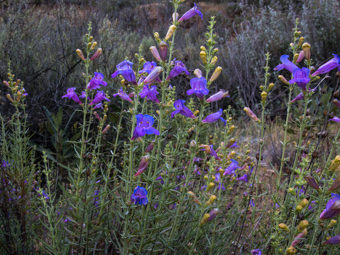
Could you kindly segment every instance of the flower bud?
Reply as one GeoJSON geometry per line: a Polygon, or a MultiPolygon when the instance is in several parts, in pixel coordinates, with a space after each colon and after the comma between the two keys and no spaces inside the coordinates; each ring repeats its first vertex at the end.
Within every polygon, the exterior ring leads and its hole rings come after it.
{"type": "Polygon", "coordinates": [[[103,134],[107,133],[110,128],[110,125],[107,125],[102,132],[102,134],[103,134]]]}
{"type": "Polygon", "coordinates": [[[327,228],[331,228],[336,225],[337,221],[337,220],[332,219],[327,227],[327,228]]]}
{"type": "MultiPolygon", "coordinates": [[[[236,128],[235,125],[234,125],[230,126],[230,127],[227,134],[230,135],[235,129],[236,128]]],[[[232,145],[231,143],[230,147],[232,145]]],[[[234,143],[234,142],[233,141],[233,143],[234,143]]]]}
{"type": "Polygon", "coordinates": [[[300,212],[303,208],[302,207],[301,205],[297,205],[296,207],[296,211],[300,212]]]}
{"type": "Polygon", "coordinates": [[[176,29],[176,26],[175,25],[171,25],[169,28],[164,40],[166,41],[170,39],[176,29]]]}
{"type": "Polygon", "coordinates": [[[206,51],[206,48],[204,46],[200,46],[200,50],[203,51],[207,52],[206,51]]]}
{"type": "Polygon", "coordinates": [[[210,182],[207,187],[206,191],[208,191],[212,189],[215,185],[215,183],[211,182],[210,182]]]}
{"type": "Polygon", "coordinates": [[[261,98],[263,102],[265,102],[268,94],[266,93],[268,92],[263,91],[261,94],[261,98]]]}
{"type": "Polygon", "coordinates": [[[214,71],[209,81],[209,82],[213,82],[214,81],[220,76],[222,69],[222,67],[218,66],[214,71]]]}
{"type": "Polygon", "coordinates": [[[268,86],[268,90],[271,91],[274,86],[274,83],[270,83],[268,86]]]}
{"type": "Polygon", "coordinates": [[[289,246],[291,247],[287,248],[286,253],[288,255],[292,255],[296,253],[297,251],[293,246],[289,246]]]}
{"type": "Polygon", "coordinates": [[[10,94],[6,94],[7,99],[12,103],[14,103],[14,101],[11,96],[10,94]]]}
{"type": "Polygon", "coordinates": [[[95,111],[94,110],[94,114],[96,118],[96,119],[100,121],[101,119],[101,118],[97,112],[95,111]]]}
{"type": "Polygon", "coordinates": [[[281,223],[278,225],[280,229],[287,231],[289,231],[289,229],[287,225],[283,223],[281,223]]]}
{"type": "Polygon", "coordinates": [[[194,70],[194,74],[197,78],[201,78],[202,76],[202,71],[200,69],[196,69],[194,70]]]}
{"type": "Polygon", "coordinates": [[[150,49],[151,52],[153,56],[157,61],[161,61],[161,58],[157,49],[155,46],[151,46],[150,49]]]}
{"type": "Polygon", "coordinates": [[[300,37],[299,40],[298,45],[301,46],[304,41],[304,37],[300,37]]]}
{"type": "Polygon", "coordinates": [[[305,54],[303,50],[302,49],[298,55],[298,58],[296,59],[296,63],[300,63],[304,58],[305,54]]]}
{"type": "Polygon", "coordinates": [[[160,40],[160,37],[158,32],[154,32],[154,37],[156,40],[156,41],[160,40]]]}
{"type": "Polygon", "coordinates": [[[3,81],[3,84],[8,87],[9,87],[9,83],[7,81],[3,81]]]}
{"type": "Polygon", "coordinates": [[[161,41],[159,44],[160,54],[161,59],[164,61],[166,60],[168,47],[167,43],[165,41],[161,41]]]}
{"type": "Polygon", "coordinates": [[[306,228],[308,227],[309,223],[307,220],[304,220],[300,221],[300,222],[297,228],[298,231],[301,232],[306,228]]]}
{"type": "Polygon", "coordinates": [[[96,45],[97,47],[97,42],[95,40],[92,44],[90,49],[92,50],[95,49],[96,45]]]}
{"type": "Polygon", "coordinates": [[[291,85],[290,84],[287,80],[283,75],[279,75],[278,77],[280,80],[282,82],[287,85],[291,85]]]}
{"type": "Polygon", "coordinates": [[[78,56],[79,56],[81,60],[85,61],[85,58],[81,50],[79,49],[77,49],[76,52],[78,56]]]}
{"type": "Polygon", "coordinates": [[[203,63],[203,64],[207,64],[207,55],[205,51],[201,51],[200,53],[200,57],[203,63]]]}
{"type": "Polygon", "coordinates": [[[216,56],[214,56],[211,61],[210,64],[214,66],[216,63],[218,59],[218,57],[216,56]]]}
{"type": "Polygon", "coordinates": [[[303,178],[307,181],[308,185],[317,190],[319,190],[319,186],[315,179],[311,176],[306,176],[303,178]]]}
{"type": "Polygon", "coordinates": [[[146,168],[148,167],[150,156],[148,153],[147,155],[143,156],[141,160],[137,171],[135,175],[134,175],[135,177],[138,176],[143,173],[146,168]]]}
{"type": "Polygon", "coordinates": [[[308,205],[309,201],[305,198],[301,201],[300,201],[299,205],[303,208],[304,208],[308,205]]]}
{"type": "Polygon", "coordinates": [[[144,82],[144,84],[152,83],[159,75],[163,70],[162,67],[158,66],[156,66],[145,79],[143,82],[144,82]]]}
{"type": "Polygon", "coordinates": [[[190,147],[196,147],[197,145],[196,141],[195,140],[191,140],[190,145],[190,147]]]}
{"type": "Polygon", "coordinates": [[[200,225],[202,225],[208,222],[208,220],[210,216],[210,214],[209,213],[205,213],[200,222],[200,225]]]}
{"type": "Polygon", "coordinates": [[[329,168],[330,171],[334,171],[339,169],[338,168],[340,165],[340,155],[337,155],[334,159],[334,161],[333,159],[329,168]]]}
{"type": "Polygon", "coordinates": [[[258,119],[258,118],[252,111],[249,107],[244,107],[244,110],[248,116],[249,117],[253,120],[259,122],[261,121],[258,119]]]}
{"type": "Polygon", "coordinates": [[[149,144],[145,151],[147,153],[152,151],[154,147],[154,142],[153,142],[149,144]]]}
{"type": "Polygon", "coordinates": [[[310,52],[311,45],[308,43],[303,43],[302,48],[304,52],[304,55],[307,60],[310,60],[311,56],[311,50],[310,52]]]}
{"type": "Polygon", "coordinates": [[[173,24],[174,23],[176,23],[178,19],[179,15],[177,12],[174,12],[172,15],[173,24]]]}
{"type": "Polygon", "coordinates": [[[209,199],[205,204],[207,206],[211,205],[216,199],[217,197],[215,195],[211,195],[209,199]]]}
{"type": "Polygon", "coordinates": [[[299,56],[299,54],[295,53],[293,59],[293,63],[296,63],[299,56]]]}
{"type": "Polygon", "coordinates": [[[98,48],[94,54],[90,59],[92,61],[99,57],[102,53],[102,48],[98,48]]]}

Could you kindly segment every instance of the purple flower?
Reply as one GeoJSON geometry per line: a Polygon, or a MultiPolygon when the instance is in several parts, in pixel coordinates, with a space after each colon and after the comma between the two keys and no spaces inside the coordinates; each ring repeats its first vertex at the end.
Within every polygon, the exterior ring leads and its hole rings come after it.
{"type": "Polygon", "coordinates": [[[251,250],[251,255],[261,255],[262,253],[260,249],[255,249],[251,250]]]}
{"type": "Polygon", "coordinates": [[[239,148],[238,143],[237,145],[237,141],[235,141],[232,145],[231,144],[229,148],[239,148]]]}
{"type": "Polygon", "coordinates": [[[315,75],[327,73],[333,69],[337,67],[340,72],[340,57],[338,55],[334,54],[331,54],[335,57],[334,58],[324,64],[317,69],[312,75],[313,76],[317,76],[315,75]]]}
{"type": "Polygon", "coordinates": [[[191,90],[190,88],[187,92],[187,95],[190,95],[195,94],[198,98],[202,98],[206,95],[208,95],[209,91],[207,88],[207,82],[205,78],[204,77],[198,78],[197,77],[191,79],[190,82],[191,90]]]}
{"type": "Polygon", "coordinates": [[[148,115],[138,114],[137,116],[136,114],[137,123],[132,139],[133,140],[139,137],[141,137],[145,135],[153,134],[158,135],[160,134],[158,130],[152,127],[153,123],[154,123],[154,119],[152,116],[148,115]]]}
{"type": "Polygon", "coordinates": [[[161,184],[164,184],[165,183],[163,178],[161,177],[163,176],[159,176],[155,179],[158,180],[159,180],[161,184]]]}
{"type": "Polygon", "coordinates": [[[189,19],[196,15],[199,15],[203,21],[203,15],[198,9],[198,7],[195,2],[194,4],[194,7],[189,10],[185,13],[184,14],[178,21],[179,22],[181,22],[189,19]]]}
{"type": "Polygon", "coordinates": [[[221,159],[217,154],[215,150],[213,149],[213,145],[210,145],[210,155],[212,156],[217,160],[221,160],[221,159]]]}
{"type": "Polygon", "coordinates": [[[204,123],[208,123],[215,122],[220,119],[221,120],[223,121],[226,126],[226,122],[222,117],[222,113],[223,113],[222,109],[219,109],[219,111],[211,114],[206,117],[206,118],[201,121],[204,123]]]}
{"type": "Polygon", "coordinates": [[[328,120],[331,121],[335,122],[340,123],[340,118],[335,116],[332,118],[328,120]]]}
{"type": "Polygon", "coordinates": [[[331,198],[326,205],[326,207],[320,215],[320,219],[327,219],[332,218],[336,216],[340,213],[340,195],[333,193],[331,194],[331,198]]]}
{"type": "Polygon", "coordinates": [[[285,69],[291,72],[292,74],[296,68],[297,70],[298,68],[295,64],[288,60],[289,56],[287,55],[282,55],[280,58],[280,59],[282,63],[282,64],[279,65],[274,68],[274,70],[279,71],[283,69],[285,69]]]}
{"type": "Polygon", "coordinates": [[[157,96],[159,93],[157,91],[157,86],[153,86],[145,85],[144,86],[142,90],[139,94],[141,98],[145,98],[145,97],[149,100],[153,101],[157,103],[159,103],[159,99],[158,101],[157,96]]]}
{"type": "Polygon", "coordinates": [[[104,100],[109,101],[110,101],[106,96],[104,92],[102,91],[97,91],[97,93],[94,98],[89,105],[94,105],[98,104],[102,101],[104,100]]]}
{"type": "Polygon", "coordinates": [[[136,79],[135,74],[132,68],[133,64],[133,63],[127,60],[124,60],[116,66],[117,70],[110,76],[113,78],[114,78],[119,75],[122,75],[126,81],[127,81],[130,83],[136,84],[136,79]]]}
{"type": "Polygon", "coordinates": [[[132,99],[127,95],[126,91],[125,93],[122,87],[121,87],[118,92],[119,93],[113,94],[114,97],[118,96],[122,99],[131,103],[133,103],[132,99]]]}
{"type": "Polygon", "coordinates": [[[195,118],[194,114],[192,112],[189,108],[184,105],[185,101],[186,100],[177,100],[174,102],[174,106],[176,110],[171,113],[171,118],[173,118],[176,114],[180,114],[187,117],[191,118],[195,118]]]}
{"type": "Polygon", "coordinates": [[[87,88],[91,90],[95,89],[99,89],[101,85],[103,86],[107,86],[107,82],[104,81],[104,76],[103,74],[99,72],[95,72],[94,75],[94,77],[92,78],[87,86],[87,88]]]}
{"type": "Polygon", "coordinates": [[[292,103],[296,102],[297,101],[302,100],[304,98],[304,94],[302,92],[298,94],[291,102],[292,103]]]}
{"type": "Polygon", "coordinates": [[[337,236],[332,237],[325,242],[325,244],[339,244],[340,242],[340,235],[335,235],[337,236]]]}
{"type": "Polygon", "coordinates": [[[131,202],[137,204],[137,203],[141,205],[147,205],[148,201],[147,194],[147,190],[145,188],[138,186],[137,186],[134,191],[132,195],[131,196],[131,202]]]}
{"type": "Polygon", "coordinates": [[[167,80],[169,80],[175,77],[184,72],[187,76],[188,75],[190,74],[187,69],[185,65],[180,61],[174,61],[174,66],[170,72],[167,78],[167,80]]]}
{"type": "Polygon", "coordinates": [[[82,103],[79,98],[75,92],[76,88],[74,87],[67,89],[67,95],[66,93],[63,97],[62,95],[62,98],[67,98],[71,99],[77,103],[82,104],[82,103]]]}
{"type": "Polygon", "coordinates": [[[255,207],[255,204],[253,199],[250,200],[250,205],[251,207],[255,207]]]}
{"type": "Polygon", "coordinates": [[[82,91],[80,97],[81,98],[86,98],[86,91],[82,91]]]}
{"type": "Polygon", "coordinates": [[[99,109],[97,108],[103,109],[103,104],[101,103],[96,104],[93,108],[94,109],[99,109]]]}
{"type": "Polygon", "coordinates": [[[240,168],[238,162],[236,160],[232,159],[231,159],[232,163],[226,168],[223,174],[224,176],[226,175],[230,175],[235,174],[235,170],[239,168],[240,168]]]}
{"type": "Polygon", "coordinates": [[[218,101],[223,98],[225,97],[229,97],[229,92],[227,91],[226,93],[225,90],[220,90],[220,91],[214,94],[207,99],[206,102],[210,103],[213,102],[218,101]]]}
{"type": "Polygon", "coordinates": [[[10,166],[9,162],[8,161],[2,160],[1,165],[1,167],[5,169],[5,168],[9,168],[10,166]]]}
{"type": "Polygon", "coordinates": [[[307,89],[306,88],[306,84],[310,82],[310,78],[308,77],[310,72],[311,71],[307,68],[303,67],[302,69],[298,68],[293,71],[293,79],[288,82],[291,84],[297,83],[296,84],[303,90],[307,89]]]}
{"type": "Polygon", "coordinates": [[[244,174],[244,175],[236,179],[239,181],[242,181],[248,183],[249,179],[247,178],[249,178],[247,174],[244,174]]]}
{"type": "Polygon", "coordinates": [[[150,74],[150,73],[154,68],[155,67],[157,66],[156,62],[152,61],[147,61],[149,62],[145,62],[143,66],[143,69],[138,72],[141,74],[145,73],[150,74]]]}
{"type": "Polygon", "coordinates": [[[98,207],[99,205],[99,190],[95,190],[94,195],[93,202],[95,207],[98,207]]]}

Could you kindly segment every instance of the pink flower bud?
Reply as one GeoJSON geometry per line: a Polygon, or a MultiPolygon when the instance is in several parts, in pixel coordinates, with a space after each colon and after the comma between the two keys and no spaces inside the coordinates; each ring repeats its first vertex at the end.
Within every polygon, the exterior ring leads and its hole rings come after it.
{"type": "Polygon", "coordinates": [[[156,66],[145,79],[143,82],[145,83],[143,84],[147,84],[151,83],[157,79],[159,75],[163,70],[162,67],[158,66],[156,66]]]}
{"type": "Polygon", "coordinates": [[[160,52],[160,56],[163,61],[165,61],[166,60],[168,47],[167,43],[165,41],[161,41],[159,45],[160,52]]]}
{"type": "Polygon", "coordinates": [[[110,125],[107,125],[102,132],[102,134],[103,134],[107,133],[110,128],[110,125]]]}
{"type": "Polygon", "coordinates": [[[153,56],[157,61],[161,61],[161,58],[157,49],[155,46],[151,46],[150,49],[151,52],[153,56]]]}
{"type": "Polygon", "coordinates": [[[258,119],[258,118],[249,107],[244,107],[244,110],[248,116],[249,117],[253,120],[259,122],[261,121],[258,119]]]}
{"type": "Polygon", "coordinates": [[[300,52],[296,61],[296,63],[300,63],[304,58],[305,54],[303,50],[301,51],[300,52]]]}
{"type": "Polygon", "coordinates": [[[209,98],[205,101],[209,103],[212,102],[219,101],[221,99],[225,97],[229,97],[229,93],[227,90],[227,92],[224,90],[220,90],[220,91],[209,97],[209,98]]]}
{"type": "Polygon", "coordinates": [[[90,59],[92,61],[99,57],[102,53],[102,48],[98,48],[94,54],[90,59]]]}
{"type": "Polygon", "coordinates": [[[148,155],[144,156],[143,156],[141,160],[137,171],[135,175],[133,176],[138,176],[144,172],[144,170],[148,167],[149,161],[150,156],[148,155]]]}

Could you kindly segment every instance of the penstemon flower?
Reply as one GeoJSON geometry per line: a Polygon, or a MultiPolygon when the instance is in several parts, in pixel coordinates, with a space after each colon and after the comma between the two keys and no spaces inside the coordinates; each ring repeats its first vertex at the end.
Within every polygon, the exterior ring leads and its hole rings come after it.
{"type": "Polygon", "coordinates": [[[185,13],[183,15],[178,21],[179,22],[181,22],[189,19],[195,16],[195,15],[199,15],[203,21],[203,15],[198,9],[198,7],[195,2],[194,5],[194,7],[189,10],[185,13]]]}
{"type": "Polygon", "coordinates": [[[186,73],[184,74],[188,75],[190,74],[187,69],[185,65],[180,61],[178,61],[174,60],[174,66],[170,72],[167,78],[167,80],[169,80],[177,76],[182,73],[186,73]]]}
{"type": "Polygon", "coordinates": [[[95,72],[94,75],[94,77],[92,78],[87,86],[87,88],[91,90],[96,89],[98,89],[102,86],[100,85],[104,86],[107,86],[107,82],[104,81],[104,76],[103,74],[99,72],[95,72]]]}
{"type": "Polygon", "coordinates": [[[187,117],[191,118],[195,118],[195,117],[193,113],[189,108],[184,105],[185,101],[186,100],[177,100],[174,102],[174,106],[176,110],[171,113],[171,118],[173,118],[176,114],[180,114],[187,117]]]}
{"type": "Polygon", "coordinates": [[[340,57],[338,55],[334,54],[333,53],[334,58],[333,58],[318,68],[312,75],[313,76],[315,76],[321,74],[327,73],[332,70],[336,68],[340,71],[340,57]]]}
{"type": "Polygon", "coordinates": [[[82,104],[82,103],[79,98],[75,91],[77,89],[74,87],[67,89],[67,95],[66,93],[63,97],[62,95],[62,98],[67,98],[71,99],[77,103],[82,104]]]}
{"type": "Polygon", "coordinates": [[[133,64],[133,63],[127,60],[124,60],[116,66],[117,70],[110,76],[113,78],[114,78],[119,75],[122,75],[127,82],[131,83],[136,84],[136,79],[135,74],[132,68],[133,64]]]}
{"type": "Polygon", "coordinates": [[[223,98],[225,97],[229,97],[229,92],[224,90],[220,90],[220,91],[214,94],[207,99],[206,102],[210,103],[213,102],[218,101],[223,98]]]}
{"type": "Polygon", "coordinates": [[[134,191],[132,195],[131,196],[131,202],[142,205],[147,205],[148,201],[147,194],[147,190],[145,188],[138,186],[137,186],[134,191]]]}
{"type": "Polygon", "coordinates": [[[327,202],[326,207],[320,215],[320,219],[327,219],[332,218],[336,216],[340,213],[340,195],[333,193],[331,195],[331,199],[327,202]]]}
{"type": "Polygon", "coordinates": [[[106,96],[104,92],[102,91],[97,91],[97,93],[94,98],[90,103],[89,105],[94,105],[98,104],[102,101],[104,100],[109,101],[110,101],[106,96]]]}
{"type": "Polygon", "coordinates": [[[124,92],[122,87],[121,87],[118,92],[119,93],[113,94],[114,97],[118,96],[122,99],[131,103],[133,102],[132,100],[126,92],[124,92]]]}
{"type": "Polygon", "coordinates": [[[145,98],[146,97],[147,99],[155,102],[158,103],[160,102],[157,97],[157,96],[159,93],[157,91],[157,86],[154,86],[144,85],[142,90],[139,94],[141,98],[145,98]]]}
{"type": "Polygon", "coordinates": [[[206,117],[206,118],[201,121],[204,123],[209,123],[218,121],[219,119],[223,121],[226,126],[226,122],[222,116],[223,110],[221,109],[218,110],[220,111],[211,114],[206,117]]]}
{"type": "Polygon", "coordinates": [[[207,88],[207,82],[205,78],[203,77],[199,78],[192,78],[190,81],[190,82],[191,90],[190,88],[187,92],[187,95],[191,95],[194,94],[199,98],[201,99],[202,98],[206,95],[208,95],[209,91],[207,88]]]}
{"type": "Polygon", "coordinates": [[[133,134],[132,140],[147,135],[153,134],[158,135],[160,134],[158,130],[152,127],[153,123],[154,123],[154,119],[151,115],[136,114],[137,124],[133,134]]]}
{"type": "Polygon", "coordinates": [[[283,64],[280,64],[274,68],[274,70],[279,71],[283,69],[285,69],[292,73],[293,73],[295,69],[298,69],[298,67],[288,59],[290,57],[287,55],[282,55],[280,58],[280,59],[282,63],[283,64]]]}
{"type": "Polygon", "coordinates": [[[296,83],[302,90],[306,90],[306,84],[310,82],[310,78],[308,77],[310,72],[311,71],[307,68],[303,67],[302,69],[298,68],[293,71],[293,79],[288,82],[291,84],[292,84],[296,83]]]}

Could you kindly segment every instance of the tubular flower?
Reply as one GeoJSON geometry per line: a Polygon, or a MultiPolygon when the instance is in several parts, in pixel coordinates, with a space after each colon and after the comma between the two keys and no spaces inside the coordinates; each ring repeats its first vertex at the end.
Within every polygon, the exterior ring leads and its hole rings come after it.
{"type": "Polygon", "coordinates": [[[331,121],[335,122],[340,123],[340,118],[335,116],[332,118],[328,120],[331,121]]]}
{"type": "Polygon", "coordinates": [[[157,61],[161,61],[161,58],[159,54],[158,50],[156,46],[152,46],[151,45],[150,50],[153,56],[157,61]]]}
{"type": "Polygon", "coordinates": [[[186,117],[192,118],[196,118],[195,117],[193,113],[189,108],[184,105],[185,101],[186,100],[177,100],[174,102],[174,106],[176,110],[171,113],[171,118],[173,118],[176,114],[180,114],[186,117]]]}
{"type": "Polygon", "coordinates": [[[209,82],[213,82],[214,81],[220,76],[222,69],[222,67],[218,66],[214,71],[209,81],[209,82]]]}
{"type": "Polygon", "coordinates": [[[308,77],[310,72],[311,71],[307,68],[303,67],[302,69],[298,68],[293,71],[293,79],[288,82],[291,84],[292,84],[296,83],[302,90],[306,90],[306,84],[310,82],[310,78],[308,77]]]}
{"type": "Polygon", "coordinates": [[[262,255],[262,253],[260,249],[255,249],[251,250],[251,255],[262,255]]]}
{"type": "Polygon", "coordinates": [[[186,73],[184,74],[188,75],[190,74],[187,69],[183,62],[179,61],[174,60],[176,61],[174,61],[174,66],[170,72],[167,78],[167,80],[169,80],[177,76],[182,73],[186,73]]]}
{"type": "Polygon", "coordinates": [[[220,119],[221,120],[223,121],[226,126],[226,122],[222,117],[223,110],[221,109],[218,110],[220,111],[211,114],[206,117],[206,118],[202,120],[202,123],[208,123],[215,122],[220,119]]]}
{"type": "Polygon", "coordinates": [[[340,72],[340,57],[338,55],[334,54],[331,54],[335,57],[334,58],[330,60],[318,68],[312,75],[313,76],[315,76],[321,74],[327,73],[333,69],[337,67],[340,72]]]}
{"type": "Polygon", "coordinates": [[[203,15],[198,9],[198,7],[195,2],[194,5],[194,7],[189,10],[185,13],[183,15],[178,21],[179,22],[181,22],[189,19],[195,16],[195,15],[199,15],[203,21],[203,15]]]}
{"type": "Polygon", "coordinates": [[[231,158],[232,163],[226,168],[223,174],[223,176],[228,175],[235,175],[235,170],[239,168],[240,168],[239,164],[236,160],[232,159],[231,158]]]}
{"type": "Polygon", "coordinates": [[[289,56],[287,55],[282,55],[280,58],[281,62],[283,63],[279,65],[274,68],[274,70],[279,71],[283,69],[285,69],[291,72],[292,74],[295,69],[299,69],[298,68],[295,64],[288,60],[289,56]]]}
{"type": "Polygon", "coordinates": [[[104,100],[109,101],[110,101],[106,96],[104,92],[102,91],[97,91],[97,93],[94,98],[89,105],[93,105],[98,104],[102,101],[104,100]]]}
{"type": "Polygon", "coordinates": [[[92,78],[87,86],[87,88],[91,90],[95,89],[99,89],[101,85],[103,86],[107,86],[107,82],[104,81],[104,76],[103,74],[99,72],[95,72],[94,75],[94,77],[92,78]]]}
{"type": "Polygon", "coordinates": [[[158,130],[152,127],[152,126],[154,122],[154,118],[152,116],[148,115],[138,114],[137,116],[136,114],[137,123],[132,139],[133,140],[139,137],[152,134],[158,135],[160,134],[158,130]]]}
{"type": "Polygon", "coordinates": [[[150,73],[154,68],[155,67],[157,66],[156,62],[152,61],[147,61],[149,62],[145,62],[143,66],[143,69],[139,71],[139,74],[141,74],[145,73],[150,74],[150,73]]]}
{"type": "Polygon", "coordinates": [[[141,98],[145,98],[145,97],[149,100],[153,101],[157,103],[159,103],[157,96],[159,93],[157,91],[157,86],[153,86],[145,85],[144,86],[142,90],[139,94],[141,98]]]}
{"type": "Polygon", "coordinates": [[[331,198],[326,205],[326,207],[320,215],[320,219],[327,219],[332,218],[336,216],[340,213],[340,195],[332,193],[331,196],[332,194],[331,198]]]}
{"type": "Polygon", "coordinates": [[[190,88],[187,92],[187,95],[191,95],[194,94],[199,98],[201,99],[202,98],[206,95],[208,95],[209,91],[207,88],[207,82],[205,78],[203,77],[199,78],[192,78],[190,81],[190,82],[191,90],[190,88]]]}
{"type": "Polygon", "coordinates": [[[138,186],[137,186],[134,191],[132,195],[131,196],[131,202],[137,204],[137,203],[141,205],[147,205],[148,201],[147,194],[147,190],[145,188],[138,186]]]}
{"type": "Polygon", "coordinates": [[[244,107],[244,110],[248,116],[249,117],[255,121],[260,122],[260,120],[258,118],[249,107],[244,107]]]}
{"type": "Polygon", "coordinates": [[[130,83],[136,84],[136,79],[135,74],[132,68],[133,64],[133,63],[127,60],[124,60],[116,66],[117,70],[110,76],[113,78],[114,78],[119,75],[122,75],[126,81],[127,81],[130,83]]]}
{"type": "Polygon", "coordinates": [[[335,235],[337,236],[332,237],[325,242],[325,244],[339,244],[340,242],[340,235],[335,235]]]}
{"type": "Polygon", "coordinates": [[[122,99],[131,103],[133,102],[132,100],[126,92],[124,92],[122,87],[121,87],[118,92],[119,93],[113,94],[114,97],[118,96],[122,99]]]}
{"type": "Polygon", "coordinates": [[[229,92],[224,90],[220,90],[220,91],[214,94],[207,99],[206,102],[210,103],[213,102],[218,101],[223,98],[226,97],[230,97],[229,92]]]}
{"type": "Polygon", "coordinates": [[[79,98],[75,92],[76,88],[74,87],[67,89],[67,95],[66,93],[63,97],[62,95],[62,98],[67,98],[71,99],[77,103],[82,104],[82,103],[79,98]]]}
{"type": "Polygon", "coordinates": [[[166,60],[167,53],[168,47],[167,43],[165,41],[161,41],[159,44],[159,47],[160,51],[159,51],[161,59],[164,61],[166,60]]]}

